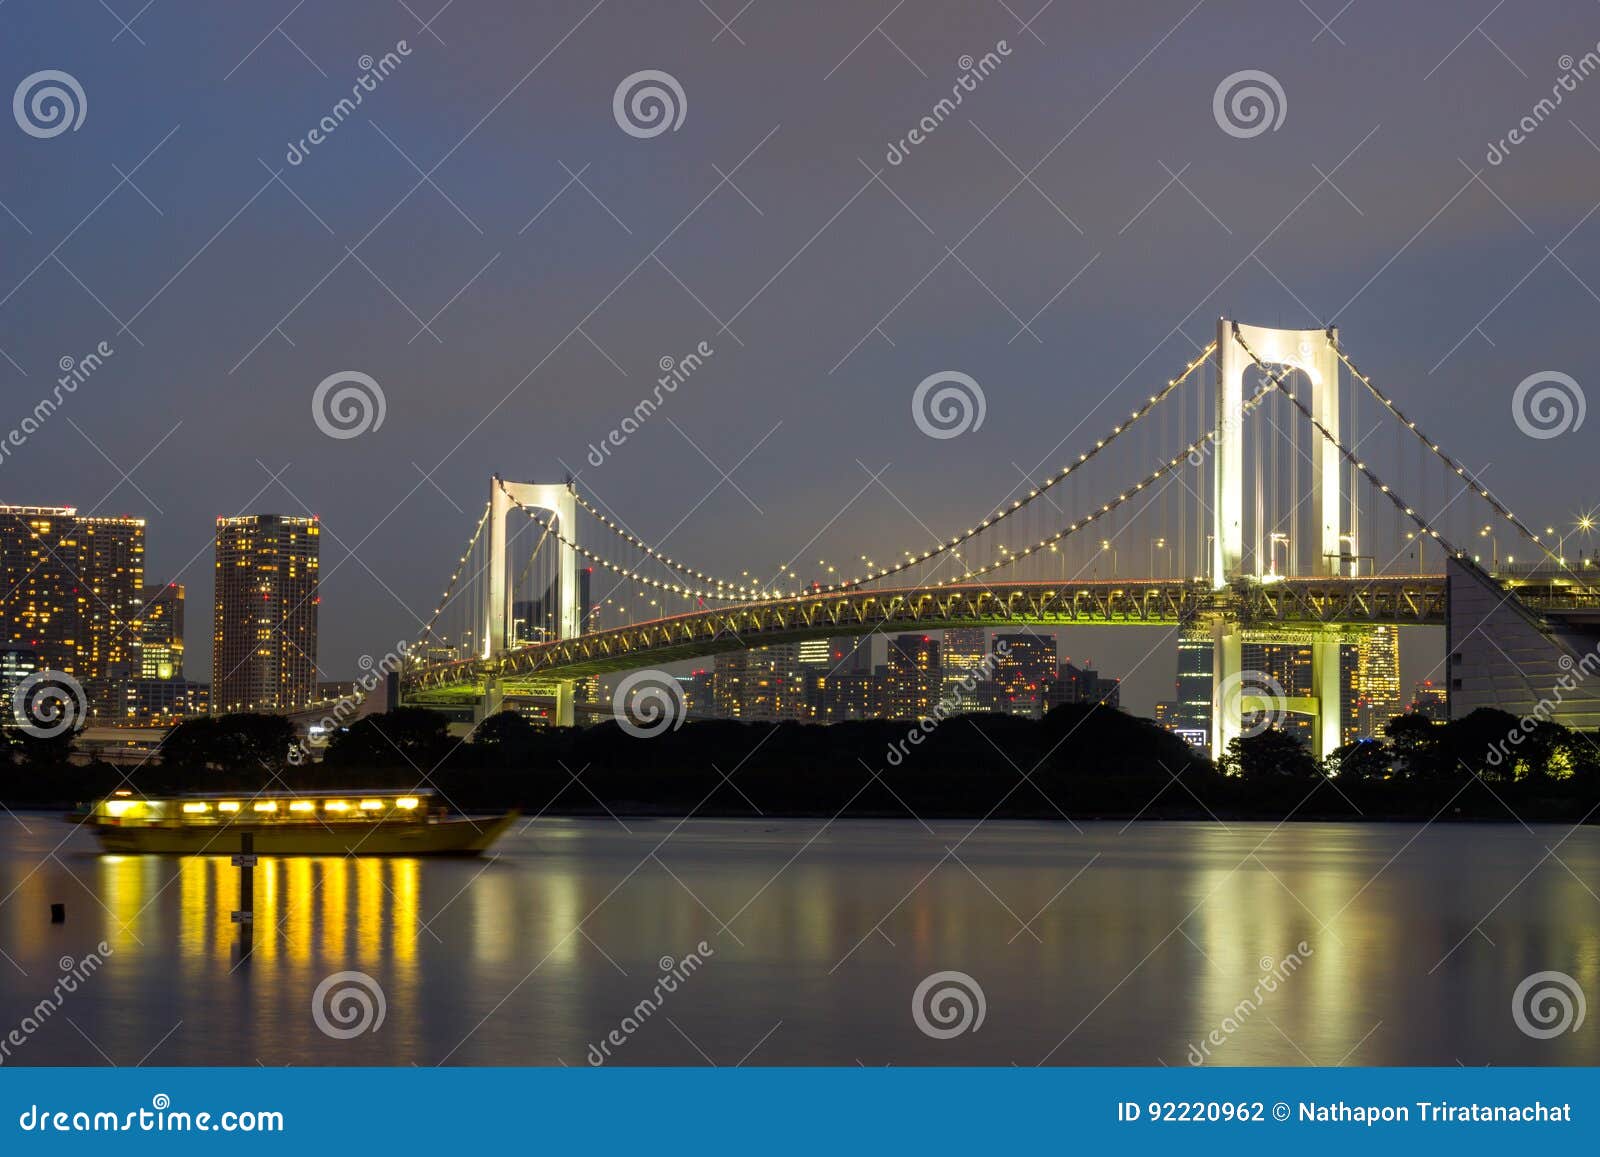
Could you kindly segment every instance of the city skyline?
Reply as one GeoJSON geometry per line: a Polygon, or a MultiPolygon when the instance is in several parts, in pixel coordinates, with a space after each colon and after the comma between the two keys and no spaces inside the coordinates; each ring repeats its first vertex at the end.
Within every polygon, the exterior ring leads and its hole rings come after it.
{"type": "MultiPolygon", "coordinates": [[[[0,184],[0,226],[14,250],[0,372],[28,398],[51,393],[65,357],[80,380],[57,412],[4,457],[5,499],[164,517],[147,569],[207,605],[209,520],[263,509],[322,516],[327,531],[325,666],[333,678],[414,633],[490,468],[521,478],[576,474],[653,542],[726,573],[775,567],[833,516],[824,557],[852,559],[892,533],[908,544],[969,523],[987,501],[1053,464],[1052,452],[1140,398],[1149,370],[1190,355],[1217,314],[1358,332],[1398,396],[1522,511],[1546,504],[1544,478],[1567,478],[1574,497],[1545,516],[1563,527],[1594,505],[1594,473],[1576,439],[1501,439],[1515,384],[1537,370],[1558,369],[1584,382],[1600,368],[1585,341],[1597,236],[1582,193],[1600,160],[1574,127],[1554,123],[1494,165],[1484,155],[1525,109],[1581,22],[1495,22],[1495,47],[1426,13],[1346,13],[1347,50],[1301,13],[1266,5],[1231,29],[1188,15],[1186,4],[1095,16],[1096,54],[1063,77],[1042,45],[1002,11],[949,11],[893,33],[917,68],[878,36],[863,43],[847,5],[815,20],[759,7],[742,16],[758,39],[796,49],[763,86],[743,83],[753,56],[662,11],[630,19],[562,4],[574,36],[537,71],[496,27],[518,27],[522,14],[454,21],[457,45],[482,63],[464,87],[442,84],[442,47],[403,12],[374,2],[337,14],[319,28],[317,68],[239,12],[168,21],[149,53],[81,37],[67,14],[27,5],[6,58],[17,78],[54,63],[88,76],[95,111],[76,132],[45,141],[8,133],[0,149],[34,180],[0,184]],[[1237,140],[1218,130],[1209,105],[1218,80],[1267,46],[1293,76],[1285,130],[1237,140]],[[908,420],[910,390],[945,367],[973,373],[990,392],[988,422],[960,441],[929,443],[908,420]],[[617,129],[610,99],[627,65],[667,64],[693,102],[680,130],[643,142],[617,129]],[[920,118],[958,57],[1003,38],[1013,49],[968,103],[974,126],[952,123],[895,164],[880,158],[920,118]],[[341,129],[291,163],[285,153],[347,88],[335,67],[405,38],[413,50],[341,129]],[[369,374],[385,391],[383,422],[356,439],[330,439],[312,422],[312,393],[345,369],[369,374]],[[699,359],[649,419],[594,466],[586,457],[655,388],[661,358],[699,359]],[[189,110],[177,61],[206,59],[217,76],[204,116],[189,110]],[[710,193],[655,260],[629,271],[710,193]],[[957,261],[929,267],[982,219],[957,261]],[[818,446],[844,468],[815,475],[818,446]],[[61,459],[83,476],[62,495],[61,459]]],[[[1164,697],[1131,640],[1065,646],[1125,672],[1134,701],[1164,697]]],[[[1562,111],[1594,138],[1593,95],[1580,89],[1562,111]]],[[[1045,13],[1039,39],[1076,34],[1059,14],[1045,13]]]]}

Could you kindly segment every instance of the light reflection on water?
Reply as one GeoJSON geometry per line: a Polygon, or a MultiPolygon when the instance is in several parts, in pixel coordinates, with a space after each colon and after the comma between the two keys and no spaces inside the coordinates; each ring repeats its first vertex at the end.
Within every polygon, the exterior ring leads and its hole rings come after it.
{"type": "Polygon", "coordinates": [[[237,870],[227,859],[99,855],[86,832],[69,833],[39,816],[0,832],[0,1038],[52,990],[64,955],[80,960],[103,938],[112,957],[6,1059],[11,1064],[490,1064],[574,1064],[652,992],[662,965],[708,943],[708,962],[613,1052],[616,1063],[646,1064],[752,1063],[1183,1064],[1191,1046],[1231,1018],[1243,1023],[1210,1052],[1220,1064],[1600,1064],[1600,831],[1500,826],[1322,825],[1090,825],[988,824],[962,843],[971,825],[876,822],[729,821],[655,822],[544,821],[503,840],[494,859],[260,858],[252,954],[240,961],[237,870]],[[1511,1020],[1511,993],[1523,976],[1549,968],[1569,973],[1583,986],[1594,1014],[1578,1032],[1543,1042],[1522,1035],[1511,1020]],[[925,975],[953,968],[977,978],[988,1003],[982,1030],[945,1041],[924,1037],[911,1019],[911,992],[925,975]],[[311,993],[326,975],[361,970],[380,983],[388,1009],[381,1030],[348,1040],[329,1039],[311,1019],[311,993]],[[1263,975],[1305,942],[1301,967],[1242,1018],[1238,1006],[1263,975]],[[48,924],[50,902],[68,903],[65,926],[48,924]]]}

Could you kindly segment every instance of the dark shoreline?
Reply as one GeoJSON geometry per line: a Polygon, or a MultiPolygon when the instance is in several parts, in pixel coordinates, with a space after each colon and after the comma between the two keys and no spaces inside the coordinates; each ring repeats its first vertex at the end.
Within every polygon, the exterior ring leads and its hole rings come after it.
{"type": "Polygon", "coordinates": [[[1320,761],[1290,734],[1271,728],[1233,741],[1217,764],[1162,727],[1112,708],[1080,705],[1056,708],[1041,720],[982,714],[916,722],[879,720],[832,723],[700,721],[645,733],[610,722],[580,729],[539,729],[511,711],[484,720],[468,743],[449,734],[445,717],[413,707],[371,716],[335,733],[319,762],[308,758],[288,720],[276,716],[236,715],[187,722],[167,736],[158,754],[136,766],[68,762],[68,746],[19,745],[0,767],[0,799],[6,807],[68,809],[122,790],[153,798],[189,793],[252,795],[266,790],[309,793],[431,789],[451,810],[578,817],[871,818],[1244,822],[1600,822],[1600,738],[1485,708],[1444,724],[1413,714],[1390,721],[1383,738],[1350,743],[1320,761]]]}

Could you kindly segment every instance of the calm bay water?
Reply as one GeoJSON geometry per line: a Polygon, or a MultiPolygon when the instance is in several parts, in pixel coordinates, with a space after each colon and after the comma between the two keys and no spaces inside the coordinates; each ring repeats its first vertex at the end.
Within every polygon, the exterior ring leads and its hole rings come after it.
{"type": "Polygon", "coordinates": [[[225,858],[110,857],[49,816],[0,820],[0,1036],[25,1025],[5,1064],[581,1064],[614,1029],[610,1064],[1181,1064],[1216,1029],[1211,1064],[1600,1064],[1600,1006],[1577,1031],[1541,1041],[1518,1030],[1512,993],[1529,974],[1554,969],[1574,977],[1593,1005],[1600,993],[1600,829],[1510,825],[1178,824],[989,824],[856,821],[687,821],[539,820],[480,860],[263,859],[256,871],[255,953],[239,963],[236,871],[225,858]],[[312,1017],[312,993],[327,975],[363,971],[382,987],[383,1024],[348,1040],[328,1037],[312,1017]],[[911,1014],[918,982],[941,970],[967,973],[983,992],[983,1024],[946,1040],[924,1034],[911,1014]],[[104,942],[113,953],[30,1032],[63,968],[104,942]],[[661,974],[705,942],[711,952],[674,991],[657,990],[661,974]],[[66,924],[49,924],[51,902],[67,904],[66,924]]]}

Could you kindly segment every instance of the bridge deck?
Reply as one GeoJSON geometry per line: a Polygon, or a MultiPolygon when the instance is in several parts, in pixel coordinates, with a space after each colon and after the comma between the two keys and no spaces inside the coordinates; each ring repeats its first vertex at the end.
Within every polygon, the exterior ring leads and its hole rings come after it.
{"type": "Polygon", "coordinates": [[[1207,582],[1164,579],[973,584],[813,593],[794,598],[745,603],[586,634],[573,639],[524,646],[496,657],[408,667],[402,676],[403,692],[412,702],[436,693],[480,688],[495,678],[567,679],[662,664],[777,643],[866,634],[881,630],[909,632],[952,628],[1093,625],[1191,627],[1227,616],[1254,630],[1358,629],[1378,625],[1444,625],[1446,610],[1446,578],[1443,574],[1352,578],[1291,578],[1263,582],[1247,581],[1216,591],[1207,582]]]}

